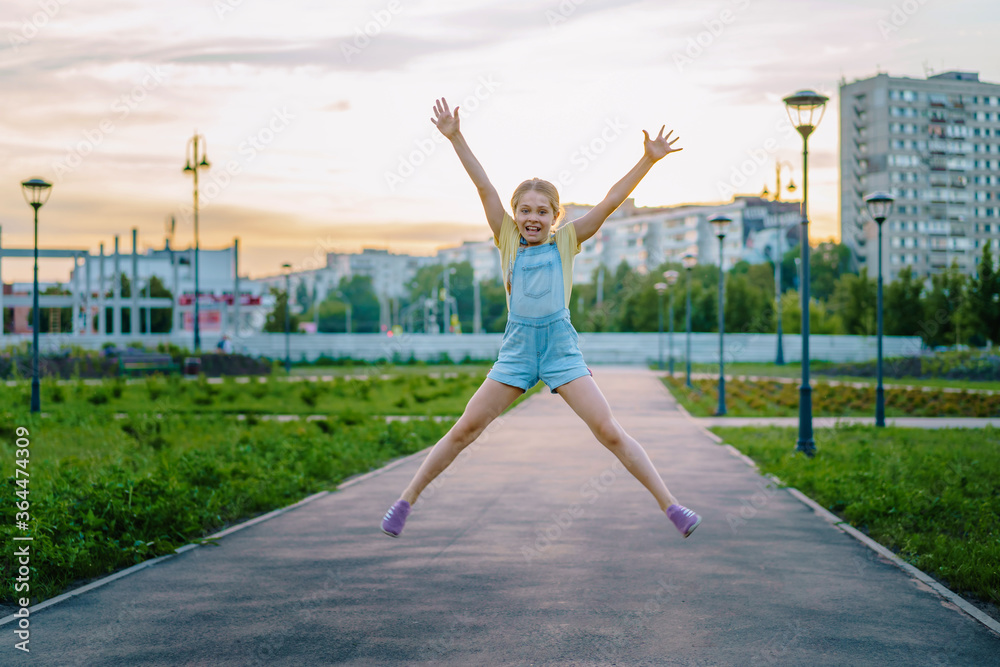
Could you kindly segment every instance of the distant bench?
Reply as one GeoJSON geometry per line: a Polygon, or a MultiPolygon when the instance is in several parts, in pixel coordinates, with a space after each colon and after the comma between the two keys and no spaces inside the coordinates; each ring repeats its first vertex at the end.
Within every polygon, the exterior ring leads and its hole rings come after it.
{"type": "Polygon", "coordinates": [[[129,353],[119,356],[119,370],[122,375],[131,375],[139,373],[165,372],[170,373],[178,371],[179,367],[168,354],[148,353],[129,353]]]}

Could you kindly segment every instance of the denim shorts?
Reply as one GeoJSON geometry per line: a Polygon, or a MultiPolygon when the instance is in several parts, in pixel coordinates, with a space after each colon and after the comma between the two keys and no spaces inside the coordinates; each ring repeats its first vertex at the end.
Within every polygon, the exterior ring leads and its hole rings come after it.
{"type": "Polygon", "coordinates": [[[558,387],[578,378],[592,373],[586,365],[579,347],[579,337],[571,323],[568,309],[564,309],[546,317],[530,318],[509,314],[498,357],[487,377],[501,383],[517,387],[526,391],[542,380],[554,394],[558,387]]]}

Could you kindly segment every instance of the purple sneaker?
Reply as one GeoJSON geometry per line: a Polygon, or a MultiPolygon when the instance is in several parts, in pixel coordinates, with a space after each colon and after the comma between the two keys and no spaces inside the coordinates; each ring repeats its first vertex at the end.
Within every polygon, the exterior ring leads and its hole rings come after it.
{"type": "Polygon", "coordinates": [[[398,538],[404,526],[407,517],[411,509],[411,505],[403,499],[398,499],[387,512],[383,518],[381,526],[382,532],[394,538],[398,538]]]}
{"type": "Polygon", "coordinates": [[[687,538],[701,522],[701,517],[691,510],[681,505],[675,504],[667,507],[667,516],[682,534],[684,538],[687,538]]]}

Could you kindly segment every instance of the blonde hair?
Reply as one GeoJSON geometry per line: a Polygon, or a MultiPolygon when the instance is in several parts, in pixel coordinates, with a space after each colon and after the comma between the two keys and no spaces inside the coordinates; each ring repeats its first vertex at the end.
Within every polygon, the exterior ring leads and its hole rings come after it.
{"type": "Polygon", "coordinates": [[[521,198],[526,192],[533,191],[538,191],[548,199],[553,211],[554,216],[553,221],[553,230],[561,220],[564,214],[564,210],[561,206],[557,189],[553,184],[545,180],[536,178],[532,178],[521,183],[515,190],[511,200],[512,210],[516,213],[521,198]]]}

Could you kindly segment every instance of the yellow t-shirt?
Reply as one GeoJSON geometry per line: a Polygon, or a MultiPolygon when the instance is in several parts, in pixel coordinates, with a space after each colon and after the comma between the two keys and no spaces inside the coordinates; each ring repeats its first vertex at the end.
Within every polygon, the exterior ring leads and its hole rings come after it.
{"type": "MultiPolygon", "coordinates": [[[[508,309],[510,309],[511,275],[520,241],[520,233],[514,220],[505,211],[499,235],[494,237],[494,241],[500,252],[501,265],[508,309]]],[[[565,305],[569,308],[573,279],[573,264],[575,256],[581,251],[581,246],[577,243],[575,227],[571,222],[564,222],[549,239],[554,238],[560,256],[563,273],[565,305]]]]}

